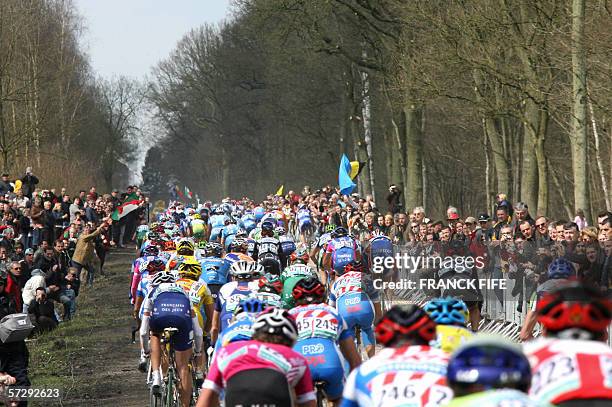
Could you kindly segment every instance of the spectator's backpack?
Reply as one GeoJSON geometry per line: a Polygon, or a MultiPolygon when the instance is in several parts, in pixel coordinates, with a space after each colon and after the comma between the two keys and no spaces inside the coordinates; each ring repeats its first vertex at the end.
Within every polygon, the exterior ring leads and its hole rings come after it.
{"type": "Polygon", "coordinates": [[[22,313],[14,313],[6,316],[0,320],[0,340],[4,343],[8,343],[21,341],[28,337],[34,327],[29,318],[28,314],[22,313]]]}

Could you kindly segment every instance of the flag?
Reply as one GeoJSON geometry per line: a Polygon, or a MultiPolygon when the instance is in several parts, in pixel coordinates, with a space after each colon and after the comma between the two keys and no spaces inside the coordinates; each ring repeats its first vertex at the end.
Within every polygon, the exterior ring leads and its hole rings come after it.
{"type": "Polygon", "coordinates": [[[175,185],[175,189],[178,195],[181,199],[184,199],[185,197],[183,193],[178,186],[179,185],[175,185]]]}
{"type": "Polygon", "coordinates": [[[280,186],[276,192],[275,196],[283,196],[284,184],[280,186]]]}
{"type": "Polygon", "coordinates": [[[193,198],[193,194],[191,190],[190,190],[186,185],[184,189],[185,191],[185,195],[189,197],[191,199],[193,198]]]}
{"type": "Polygon", "coordinates": [[[137,198],[136,200],[127,200],[122,204],[116,208],[111,217],[113,220],[118,221],[139,207],[140,202],[137,198]]]}
{"type": "Polygon", "coordinates": [[[123,199],[123,202],[136,201],[134,200],[138,201],[139,199],[138,195],[134,192],[132,192],[123,199]]]}
{"type": "Polygon", "coordinates": [[[350,195],[356,186],[352,181],[350,174],[352,169],[351,164],[346,154],[343,154],[341,160],[339,168],[338,178],[338,182],[340,190],[343,195],[350,195]]]}
{"type": "Polygon", "coordinates": [[[351,180],[355,179],[358,176],[365,166],[365,162],[353,161],[351,161],[350,163],[351,169],[349,176],[350,175],[351,180]]]}

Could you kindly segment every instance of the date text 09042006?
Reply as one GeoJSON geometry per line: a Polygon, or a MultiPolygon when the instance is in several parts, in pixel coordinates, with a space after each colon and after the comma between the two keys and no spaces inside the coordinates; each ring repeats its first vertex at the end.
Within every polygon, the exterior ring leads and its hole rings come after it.
{"type": "Polygon", "coordinates": [[[0,392],[0,402],[2,399],[17,400],[51,400],[55,399],[57,400],[61,398],[61,392],[59,388],[41,388],[29,387],[12,386],[8,387],[4,387],[0,392]]]}

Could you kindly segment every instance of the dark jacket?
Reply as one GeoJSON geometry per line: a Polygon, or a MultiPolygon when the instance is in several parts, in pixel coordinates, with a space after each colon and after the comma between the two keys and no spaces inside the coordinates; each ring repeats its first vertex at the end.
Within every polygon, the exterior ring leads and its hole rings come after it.
{"type": "Polygon", "coordinates": [[[31,301],[28,307],[28,313],[33,314],[36,318],[43,317],[47,317],[52,319],[57,322],[57,319],[54,310],[54,302],[46,298],[44,302],[40,303],[35,299],[31,301]]]}
{"type": "Polygon", "coordinates": [[[39,182],[38,178],[36,176],[32,175],[26,175],[21,179],[22,181],[22,186],[23,194],[29,198],[31,199],[33,191],[34,191],[35,187],[39,182]]]}

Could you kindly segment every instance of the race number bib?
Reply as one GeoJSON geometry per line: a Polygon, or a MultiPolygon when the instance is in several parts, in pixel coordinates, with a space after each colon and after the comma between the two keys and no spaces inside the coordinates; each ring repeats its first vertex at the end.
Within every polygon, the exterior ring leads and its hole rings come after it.
{"type": "Polygon", "coordinates": [[[545,394],[556,394],[556,389],[565,392],[579,387],[580,383],[580,377],[577,362],[574,356],[559,354],[545,361],[538,366],[532,377],[532,385],[529,392],[536,397],[545,394]]]}

